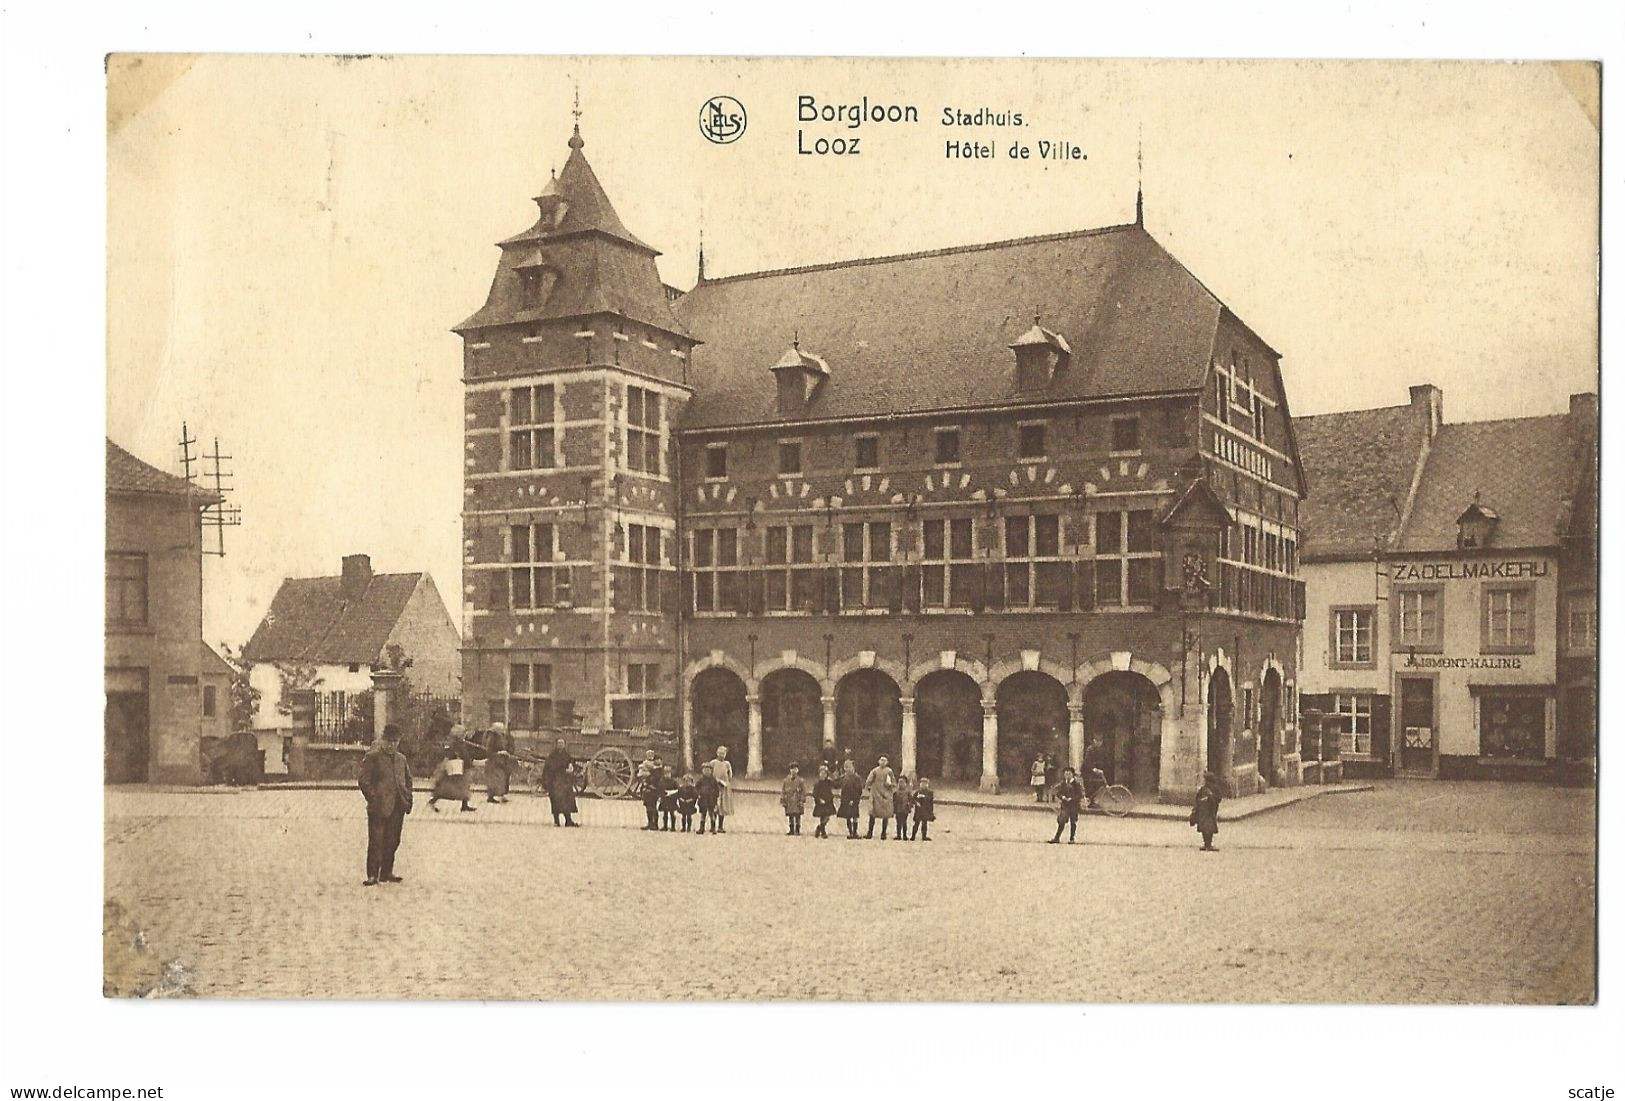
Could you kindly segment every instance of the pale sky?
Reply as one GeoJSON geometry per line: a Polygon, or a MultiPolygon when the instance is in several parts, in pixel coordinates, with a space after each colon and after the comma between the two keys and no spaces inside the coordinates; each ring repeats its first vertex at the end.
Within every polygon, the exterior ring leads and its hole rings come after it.
{"type": "Polygon", "coordinates": [[[530,225],[535,192],[567,153],[573,86],[579,81],[586,154],[628,228],[658,249],[667,282],[691,285],[702,219],[711,276],[1061,231],[1133,220],[1137,140],[1143,141],[1147,229],[1281,354],[1295,414],[1403,403],[1411,383],[1441,385],[1448,421],[1559,412],[1572,392],[1596,389],[1597,138],[1586,73],[1531,64],[554,59],[458,58],[234,58],[115,60],[110,65],[108,435],[143,458],[178,473],[180,422],[232,455],[243,525],[228,533],[228,557],[206,560],[206,638],[242,643],[284,577],[336,573],[343,553],[368,552],[380,571],[428,570],[460,619],[461,347],[449,330],[482,303],[498,258],[494,242],[530,225]],[[800,94],[826,101],[914,104],[920,122],[846,127],[795,120],[800,94]],[[738,97],[750,115],[745,137],[728,146],[706,143],[697,126],[701,103],[717,93],[738,97]],[[1021,112],[1021,129],[943,128],[947,107],[1021,112]],[[859,137],[859,157],[798,156],[797,128],[815,137],[859,137]],[[949,139],[994,141],[993,160],[945,160],[942,144],[949,139]],[[1038,161],[1036,144],[1042,139],[1077,144],[1088,160],[1038,161]],[[1014,140],[1034,147],[1027,162],[1003,155],[1014,140]]]}

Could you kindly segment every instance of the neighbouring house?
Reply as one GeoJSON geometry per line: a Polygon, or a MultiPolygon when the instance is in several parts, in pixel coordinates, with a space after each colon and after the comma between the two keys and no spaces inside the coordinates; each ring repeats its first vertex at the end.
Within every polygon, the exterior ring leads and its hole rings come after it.
{"type": "Polygon", "coordinates": [[[231,685],[235,670],[210,645],[200,642],[200,676],[202,736],[223,738],[233,733],[231,698],[231,685]]]}
{"type": "Polygon", "coordinates": [[[196,782],[201,779],[200,739],[204,731],[203,713],[201,511],[219,498],[145,462],[107,440],[104,654],[104,776],[107,783],[196,782]]]}
{"type": "Polygon", "coordinates": [[[1570,774],[1554,765],[1595,756],[1596,628],[1596,396],[1573,395],[1568,413],[1456,424],[1443,424],[1442,396],[1435,386],[1416,386],[1409,406],[1298,418],[1300,444],[1315,494],[1304,510],[1304,567],[1307,595],[1302,704],[1322,709],[1341,736],[1345,775],[1552,777],[1570,774]]]}
{"type": "Polygon", "coordinates": [[[392,646],[412,660],[408,675],[415,690],[442,695],[456,695],[460,685],[460,636],[429,573],[373,573],[369,555],[346,555],[339,576],[285,579],[242,654],[250,666],[250,683],[260,694],[254,722],[268,773],[285,772],[285,741],[294,726],[284,698],[285,688],[311,688],[315,693],[317,740],[342,743],[353,740],[349,731],[357,695],[371,690],[373,667],[389,664],[392,646]]]}

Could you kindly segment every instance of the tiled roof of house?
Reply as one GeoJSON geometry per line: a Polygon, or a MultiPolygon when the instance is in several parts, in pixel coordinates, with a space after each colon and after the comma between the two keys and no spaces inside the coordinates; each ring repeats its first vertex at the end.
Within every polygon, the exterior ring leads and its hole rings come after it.
{"type": "Polygon", "coordinates": [[[201,505],[219,499],[213,494],[202,491],[181,477],[169,474],[139,459],[108,438],[106,457],[106,490],[110,493],[143,493],[195,498],[201,505]]]}
{"type": "Polygon", "coordinates": [[[341,576],[284,580],[255,633],[244,648],[244,658],[250,662],[301,661],[322,664],[356,664],[377,661],[423,573],[373,574],[359,600],[344,600],[341,576]]]}
{"type": "Polygon", "coordinates": [[[777,393],[770,369],[798,337],[800,350],[826,362],[830,373],[808,404],[808,420],[1016,403],[1014,344],[1036,323],[1061,337],[1072,353],[1043,395],[1022,394],[1023,401],[1112,397],[1194,390],[1204,384],[1223,304],[1137,224],[956,248],[707,280],[674,303],[675,314],[702,343],[692,354],[689,381],[696,391],[684,414],[684,429],[775,421],[777,393]]]}
{"type": "Polygon", "coordinates": [[[1558,544],[1571,477],[1571,426],[1568,414],[1444,425],[1433,441],[1413,508],[1395,549],[1402,551],[1456,550],[1458,519],[1475,501],[1499,516],[1489,542],[1490,547],[1554,547],[1558,544]]]}
{"type": "Polygon", "coordinates": [[[235,674],[231,665],[210,645],[200,641],[201,671],[203,675],[221,675],[229,677],[235,674]]]}
{"type": "Polygon", "coordinates": [[[1298,445],[1309,492],[1300,509],[1301,558],[1369,557],[1378,547],[1385,549],[1396,532],[1421,454],[1426,425],[1413,406],[1398,406],[1294,418],[1298,445]]]}

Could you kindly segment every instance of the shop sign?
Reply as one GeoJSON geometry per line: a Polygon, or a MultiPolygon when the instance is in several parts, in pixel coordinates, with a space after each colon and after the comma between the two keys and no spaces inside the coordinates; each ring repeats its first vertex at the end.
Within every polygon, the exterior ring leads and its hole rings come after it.
{"type": "Polygon", "coordinates": [[[1509,580],[1541,578],[1548,576],[1552,567],[1550,561],[1522,560],[1509,560],[1493,562],[1395,562],[1392,580],[1396,582],[1413,582],[1467,579],[1509,580]]]}
{"type": "Polygon", "coordinates": [[[1437,669],[1522,669],[1522,658],[1515,656],[1502,657],[1498,656],[1451,657],[1440,655],[1420,655],[1410,652],[1403,667],[1408,668],[1437,669]]]}

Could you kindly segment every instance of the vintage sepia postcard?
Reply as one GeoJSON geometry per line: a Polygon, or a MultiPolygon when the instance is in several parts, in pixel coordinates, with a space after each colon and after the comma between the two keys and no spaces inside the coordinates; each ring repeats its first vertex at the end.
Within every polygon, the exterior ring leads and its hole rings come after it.
{"type": "Polygon", "coordinates": [[[175,55],[108,57],[104,993],[112,998],[1587,1004],[1596,1000],[1600,67],[1592,63],[175,55]]]}

